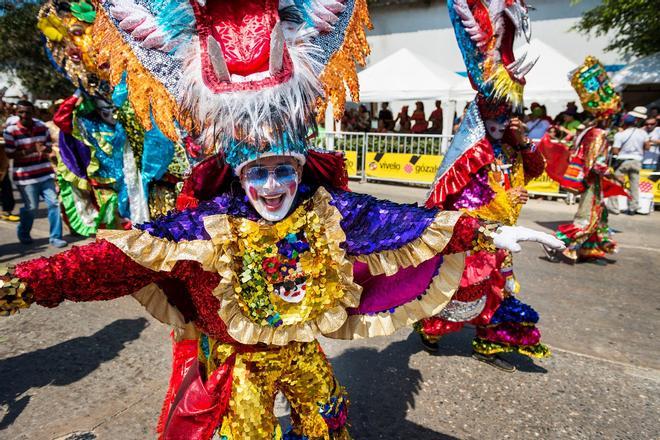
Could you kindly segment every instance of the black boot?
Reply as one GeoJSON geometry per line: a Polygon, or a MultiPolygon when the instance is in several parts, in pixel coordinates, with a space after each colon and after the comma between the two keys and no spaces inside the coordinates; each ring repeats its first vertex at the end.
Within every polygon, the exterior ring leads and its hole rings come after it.
{"type": "Polygon", "coordinates": [[[437,341],[431,341],[426,338],[423,334],[420,334],[420,338],[422,346],[424,350],[430,353],[437,353],[439,350],[439,346],[437,341]]]}
{"type": "Polygon", "coordinates": [[[501,370],[512,373],[516,371],[516,367],[507,361],[497,355],[486,355],[473,351],[472,356],[476,359],[480,361],[490,365],[501,370]]]}

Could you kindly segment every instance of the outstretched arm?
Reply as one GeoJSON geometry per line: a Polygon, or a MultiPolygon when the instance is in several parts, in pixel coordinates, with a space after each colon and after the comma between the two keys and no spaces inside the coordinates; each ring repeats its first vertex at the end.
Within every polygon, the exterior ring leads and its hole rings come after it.
{"type": "Polygon", "coordinates": [[[376,199],[371,196],[332,190],[333,204],[342,214],[341,226],[347,237],[343,247],[354,260],[354,280],[363,288],[359,306],[348,311],[349,316],[345,324],[337,331],[326,336],[345,339],[369,337],[390,334],[400,327],[410,325],[419,320],[439,313],[451,299],[462,280],[468,257],[478,264],[471,264],[470,283],[487,282],[493,273],[499,273],[495,249],[502,248],[515,252],[520,250],[517,242],[525,240],[557,240],[547,234],[531,231],[527,234],[518,233],[520,228],[508,228],[482,222],[461,212],[451,212],[422,208],[415,205],[403,205],[376,199]]]}
{"type": "Polygon", "coordinates": [[[85,246],[77,247],[48,258],[39,258],[18,264],[13,271],[4,273],[1,277],[0,286],[0,313],[10,314],[33,303],[48,307],[55,307],[64,300],[81,301],[108,300],[131,294],[151,283],[165,279],[166,273],[151,270],[138,264],[116,247],[104,239],[85,246]]]}
{"type": "MultiPolygon", "coordinates": [[[[342,216],[341,226],[346,235],[345,250],[357,260],[368,264],[371,274],[393,275],[400,270],[412,266],[417,266],[437,256],[461,253],[490,246],[495,248],[494,240],[498,225],[488,224],[460,212],[425,208],[412,204],[399,204],[366,195],[335,190],[332,193],[334,206],[339,210],[342,216]]],[[[501,241],[496,243],[509,250],[517,251],[516,244],[509,241],[501,241]]],[[[529,235],[508,235],[520,241],[528,240],[529,235]]],[[[544,240],[552,238],[548,234],[538,233],[544,240]]]]}

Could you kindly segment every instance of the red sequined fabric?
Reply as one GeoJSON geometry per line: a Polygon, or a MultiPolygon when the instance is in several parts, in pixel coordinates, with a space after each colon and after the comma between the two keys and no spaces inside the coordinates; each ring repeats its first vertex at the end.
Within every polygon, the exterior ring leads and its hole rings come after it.
{"type": "Polygon", "coordinates": [[[480,222],[475,218],[466,215],[462,215],[454,226],[452,237],[441,253],[446,255],[465,252],[473,248],[472,242],[475,238],[476,230],[480,227],[480,222]]]}
{"type": "Polygon", "coordinates": [[[431,208],[435,207],[442,208],[450,196],[459,193],[471,180],[476,172],[482,168],[492,163],[495,159],[492,147],[490,143],[487,139],[483,138],[473,145],[469,150],[462,154],[442,176],[434,182],[431,193],[425,204],[426,208],[431,208]]]}
{"type": "Polygon", "coordinates": [[[538,149],[534,151],[523,151],[521,154],[523,162],[523,167],[526,180],[530,180],[538,177],[542,175],[545,169],[545,160],[543,155],[541,151],[538,149]]]}
{"type": "Polygon", "coordinates": [[[76,247],[49,258],[41,258],[18,264],[15,272],[18,277],[25,281],[34,294],[34,299],[37,304],[48,307],[55,307],[64,300],[77,301],[109,300],[130,294],[153,282],[165,279],[165,275],[148,269],[136,263],[113,245],[103,239],[82,247],[76,247]]]}
{"type": "Polygon", "coordinates": [[[427,336],[439,337],[451,333],[456,332],[461,330],[465,324],[464,322],[455,322],[447,321],[434,315],[433,317],[422,320],[418,331],[427,336]]]}
{"type": "Polygon", "coordinates": [[[136,263],[115,246],[103,239],[82,247],[77,247],[49,258],[41,258],[19,264],[16,268],[16,276],[25,281],[34,294],[34,299],[37,304],[48,307],[55,307],[64,300],[81,301],[108,300],[131,294],[152,283],[156,283],[166,295],[169,303],[179,310],[187,322],[193,321],[200,330],[216,339],[231,343],[236,342],[226,333],[226,327],[217,313],[220,307],[220,301],[212,294],[221,279],[218,274],[205,271],[199,263],[190,261],[182,261],[177,263],[171,272],[155,272],[136,263]]]}
{"type": "Polygon", "coordinates": [[[213,295],[213,291],[218,285],[221,278],[219,274],[205,271],[199,263],[190,261],[183,261],[176,264],[171,273],[172,278],[179,280],[185,288],[176,292],[177,300],[174,292],[168,292],[168,300],[175,304],[179,301],[191,301],[195,316],[186,316],[186,319],[193,320],[199,330],[217,340],[228,343],[236,343],[227,333],[226,326],[217,314],[220,308],[220,301],[213,295]]]}

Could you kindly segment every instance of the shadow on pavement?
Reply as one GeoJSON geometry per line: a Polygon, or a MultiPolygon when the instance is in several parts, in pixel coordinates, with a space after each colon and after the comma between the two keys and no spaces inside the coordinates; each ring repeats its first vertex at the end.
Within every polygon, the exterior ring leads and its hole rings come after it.
{"type": "Polygon", "coordinates": [[[363,348],[349,349],[339,356],[332,359],[332,364],[340,383],[347,388],[351,403],[349,414],[350,432],[356,438],[368,440],[373,439],[394,438],[424,440],[451,440],[456,438],[419,425],[406,419],[407,409],[415,407],[415,397],[421,389],[422,377],[420,371],[409,367],[410,356],[418,352],[419,345],[409,337],[407,340],[395,342],[380,351],[374,348],[363,348]]]}
{"type": "MultiPolygon", "coordinates": [[[[0,263],[10,261],[20,257],[32,255],[37,255],[41,256],[49,246],[49,238],[34,238],[33,243],[28,245],[21,244],[16,237],[15,240],[9,243],[0,244],[0,263]]],[[[88,239],[87,237],[76,235],[66,235],[62,238],[69,243],[68,247],[58,250],[58,252],[64,251],[70,248],[70,245],[88,239]]]]}
{"type": "Polygon", "coordinates": [[[128,342],[138,339],[141,333],[148,326],[148,321],[143,318],[117,320],[90,336],[75,338],[49,347],[2,360],[0,364],[0,403],[7,410],[0,423],[0,430],[12,424],[29,403],[30,395],[20,396],[32,389],[49,385],[58,386],[65,386],[80,380],[90,374],[103,363],[115,358],[128,342]]]}
{"type": "Polygon", "coordinates": [[[563,224],[572,223],[573,219],[571,218],[572,219],[568,219],[565,221],[536,221],[535,223],[544,228],[549,230],[553,232],[557,230],[558,226],[563,224]]]}
{"type": "MultiPolygon", "coordinates": [[[[442,337],[439,342],[439,352],[433,356],[459,356],[472,358],[472,340],[475,335],[475,328],[471,326],[466,326],[462,331],[448,334],[442,337]]],[[[533,359],[526,356],[511,353],[507,353],[500,356],[516,367],[519,372],[528,373],[538,373],[543,374],[548,373],[546,369],[535,364],[533,359]]],[[[510,374],[496,369],[490,366],[496,374],[510,374]]],[[[411,334],[411,337],[415,335],[415,340],[410,343],[417,343],[421,350],[421,346],[417,340],[417,335],[411,334]]],[[[480,361],[472,359],[475,363],[480,361]]],[[[487,367],[486,363],[481,365],[487,367]]]]}

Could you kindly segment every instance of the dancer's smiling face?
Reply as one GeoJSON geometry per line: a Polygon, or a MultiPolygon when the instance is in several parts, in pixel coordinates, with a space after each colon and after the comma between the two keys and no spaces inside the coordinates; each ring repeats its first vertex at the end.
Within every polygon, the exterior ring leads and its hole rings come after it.
{"type": "Polygon", "coordinates": [[[295,199],[302,171],[301,165],[297,159],[291,156],[280,156],[264,157],[251,162],[243,167],[240,172],[240,181],[250,202],[258,213],[266,220],[274,222],[284,219],[289,212],[295,199]]]}

